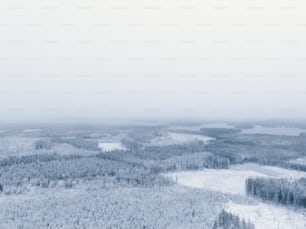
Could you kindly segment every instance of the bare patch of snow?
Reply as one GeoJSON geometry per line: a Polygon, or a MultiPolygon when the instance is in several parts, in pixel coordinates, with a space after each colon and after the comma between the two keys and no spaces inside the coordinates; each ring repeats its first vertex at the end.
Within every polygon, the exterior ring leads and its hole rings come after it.
{"type": "Polygon", "coordinates": [[[105,142],[103,143],[99,143],[98,145],[102,152],[110,152],[116,150],[126,150],[126,148],[119,142],[105,142]]]}
{"type": "Polygon", "coordinates": [[[172,126],[168,129],[173,130],[183,130],[198,131],[202,128],[231,128],[229,129],[235,128],[235,126],[225,123],[205,123],[207,124],[195,125],[180,125],[172,126]]]}
{"type": "Polygon", "coordinates": [[[241,133],[244,134],[260,134],[275,135],[294,136],[299,136],[301,132],[302,133],[306,131],[303,129],[296,128],[282,127],[265,127],[257,125],[253,128],[249,129],[243,129],[241,133]]]}
{"type": "Polygon", "coordinates": [[[306,165],[306,157],[302,157],[288,161],[291,163],[302,165],[306,165]]]}
{"type": "Polygon", "coordinates": [[[27,129],[23,130],[23,132],[27,133],[28,132],[39,132],[42,130],[40,129],[27,129]]]}
{"type": "Polygon", "coordinates": [[[306,228],[306,218],[301,212],[293,211],[290,209],[280,206],[276,206],[260,203],[253,205],[242,205],[231,202],[226,205],[226,210],[237,215],[240,217],[250,221],[255,224],[255,228],[283,229],[295,229],[306,228]]]}
{"type": "Polygon", "coordinates": [[[35,141],[39,140],[39,138],[32,138],[20,137],[10,136],[8,137],[1,137],[0,140],[0,158],[4,158],[8,156],[15,156],[28,155],[32,153],[35,149],[34,144],[35,146],[35,141]]]}
{"type": "Polygon", "coordinates": [[[245,186],[245,182],[247,178],[252,177],[264,177],[279,178],[298,179],[306,176],[306,172],[297,171],[275,167],[258,165],[258,164],[249,163],[247,164],[231,166],[229,169],[206,169],[199,171],[190,171],[178,172],[163,174],[167,177],[175,181],[179,184],[189,187],[194,188],[206,189],[223,192],[224,193],[237,194],[246,195],[245,186]]]}
{"type": "Polygon", "coordinates": [[[209,140],[214,140],[214,138],[202,135],[189,134],[177,133],[169,132],[157,137],[156,137],[152,139],[149,145],[160,146],[172,145],[179,144],[184,144],[189,143],[195,141],[201,141],[205,144],[207,144],[209,140]]]}

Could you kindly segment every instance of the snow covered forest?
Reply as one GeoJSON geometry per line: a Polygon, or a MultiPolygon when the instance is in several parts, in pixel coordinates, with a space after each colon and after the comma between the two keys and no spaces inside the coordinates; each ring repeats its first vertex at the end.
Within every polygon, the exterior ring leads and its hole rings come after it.
{"type": "MultiPolygon", "coordinates": [[[[256,127],[253,123],[231,123],[221,128],[205,124],[181,124],[170,124],[156,125],[110,126],[88,125],[78,126],[68,125],[29,127],[4,126],[0,128],[0,228],[171,228],[243,229],[264,228],[305,228],[306,224],[306,150],[305,126],[295,124],[281,124],[282,128],[300,128],[301,132],[295,136],[275,133],[243,133],[256,127]]],[[[263,129],[268,123],[261,123],[263,129]]]]}

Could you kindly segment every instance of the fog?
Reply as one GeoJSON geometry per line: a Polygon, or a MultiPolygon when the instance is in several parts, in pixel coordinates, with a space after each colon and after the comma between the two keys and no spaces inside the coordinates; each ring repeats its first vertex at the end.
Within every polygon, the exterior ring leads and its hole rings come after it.
{"type": "Polygon", "coordinates": [[[250,119],[300,119],[306,116],[305,100],[306,96],[306,3],[302,1],[277,0],[243,1],[236,0],[222,1],[144,1],[140,0],[122,1],[71,1],[41,1],[35,0],[21,1],[11,0],[0,3],[0,121],[84,121],[154,119],[233,119],[241,120],[250,119]]]}

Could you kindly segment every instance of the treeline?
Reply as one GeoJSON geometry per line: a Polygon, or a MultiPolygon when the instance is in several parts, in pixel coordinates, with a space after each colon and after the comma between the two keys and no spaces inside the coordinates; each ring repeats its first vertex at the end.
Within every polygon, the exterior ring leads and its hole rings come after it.
{"type": "Polygon", "coordinates": [[[248,157],[250,158],[245,158],[243,161],[243,163],[256,163],[267,166],[272,166],[279,167],[287,169],[291,169],[299,171],[303,171],[306,172],[306,164],[301,164],[288,161],[293,158],[291,157],[284,157],[281,159],[276,160],[264,159],[259,159],[255,157],[248,157]]]}
{"type": "Polygon", "coordinates": [[[152,173],[149,169],[135,164],[134,166],[128,163],[104,159],[93,156],[89,157],[71,156],[62,156],[54,154],[55,155],[38,155],[26,156],[19,158],[12,157],[9,159],[2,160],[2,166],[0,166],[0,192],[2,187],[3,192],[7,194],[23,192],[21,191],[29,185],[42,187],[46,188],[64,184],[65,187],[71,187],[78,180],[91,180],[97,177],[105,177],[104,181],[115,185],[117,184],[121,186],[138,186],[147,187],[169,185],[171,182],[166,178],[157,174],[152,173]]]}
{"type": "Polygon", "coordinates": [[[82,158],[82,156],[75,154],[76,155],[71,155],[61,156],[55,153],[51,153],[53,154],[38,154],[21,156],[17,157],[18,156],[11,156],[0,160],[0,167],[11,166],[11,165],[20,164],[27,164],[37,162],[45,162],[59,160],[70,160],[80,158],[82,158]]]}
{"type": "Polygon", "coordinates": [[[114,151],[109,153],[101,153],[97,156],[104,159],[117,161],[127,163],[132,167],[139,166],[145,167],[153,173],[157,173],[173,171],[182,170],[196,170],[205,168],[218,169],[225,169],[229,168],[230,163],[228,158],[224,158],[219,156],[214,155],[208,152],[188,153],[184,155],[174,156],[163,160],[161,159],[157,160],[149,159],[144,159],[136,157],[131,151],[124,151],[126,152],[118,151],[114,151]]]}
{"type": "Polygon", "coordinates": [[[293,205],[297,206],[306,207],[306,177],[295,181],[290,181],[287,179],[283,179],[261,178],[248,178],[246,181],[246,190],[247,194],[258,197],[264,200],[267,200],[286,205],[293,205]]]}
{"type": "Polygon", "coordinates": [[[216,219],[213,225],[212,229],[255,229],[255,225],[250,222],[251,221],[247,221],[244,219],[242,219],[237,215],[227,212],[223,209],[216,219]]]}
{"type": "Polygon", "coordinates": [[[172,157],[165,160],[158,161],[153,165],[149,167],[154,171],[159,172],[165,172],[183,170],[197,170],[205,168],[216,169],[228,169],[230,164],[229,160],[230,159],[217,156],[210,153],[205,152],[201,152],[199,153],[187,154],[185,155],[172,157]]]}
{"type": "Polygon", "coordinates": [[[227,135],[234,134],[241,132],[241,130],[236,128],[201,128],[200,131],[200,133],[206,135],[214,137],[218,137],[223,135],[227,135]]]}
{"type": "MultiPolygon", "coordinates": [[[[254,162],[263,164],[266,163],[271,163],[271,161],[281,164],[281,163],[285,164],[288,159],[298,156],[298,152],[290,149],[286,146],[282,146],[270,144],[266,142],[257,136],[245,136],[241,137],[237,137],[219,138],[211,142],[203,147],[203,151],[211,152],[222,157],[226,157],[229,158],[231,164],[236,164],[248,162],[254,162]]],[[[292,165],[286,165],[289,166],[294,166],[292,165]]]]}
{"type": "Polygon", "coordinates": [[[50,140],[47,140],[41,139],[35,142],[35,148],[36,150],[45,149],[50,149],[52,148],[52,144],[50,140]]]}
{"type": "Polygon", "coordinates": [[[178,156],[195,153],[197,152],[201,152],[205,151],[205,146],[202,142],[198,141],[200,142],[189,143],[191,144],[185,144],[181,145],[181,144],[176,145],[156,146],[152,146],[146,147],[143,149],[138,149],[134,150],[131,152],[133,155],[142,159],[163,160],[174,156],[178,156]]]}
{"type": "Polygon", "coordinates": [[[265,165],[276,166],[288,169],[292,169],[300,171],[305,171],[306,173],[306,165],[304,164],[299,164],[287,161],[262,161],[264,162],[260,162],[260,163],[265,165]]]}
{"type": "Polygon", "coordinates": [[[65,228],[66,229],[92,229],[96,228],[107,229],[163,229],[167,228],[172,229],[180,228],[184,229],[199,228],[208,229],[212,227],[215,218],[220,211],[223,204],[228,198],[223,194],[191,189],[188,191],[179,191],[178,187],[159,188],[158,186],[150,188],[145,188],[137,186],[126,188],[122,185],[104,185],[104,179],[103,177],[91,182],[84,182],[72,192],[53,190],[41,192],[35,192],[29,196],[22,197],[7,197],[1,196],[0,221],[0,228],[45,229],[65,228]]]}
{"type": "Polygon", "coordinates": [[[98,147],[98,143],[94,141],[85,140],[81,138],[65,138],[55,137],[57,138],[52,138],[52,142],[59,143],[66,143],[71,145],[77,148],[80,148],[95,151],[100,151],[100,148],[98,147]]]}

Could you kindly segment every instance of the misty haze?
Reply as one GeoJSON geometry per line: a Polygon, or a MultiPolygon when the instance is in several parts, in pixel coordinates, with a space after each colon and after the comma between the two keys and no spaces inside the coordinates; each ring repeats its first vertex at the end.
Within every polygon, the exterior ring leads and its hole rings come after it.
{"type": "Polygon", "coordinates": [[[306,229],[306,0],[277,0],[176,1],[112,0],[54,0],[50,1],[32,0],[1,0],[0,12],[0,229],[256,229],[306,229]]]}

